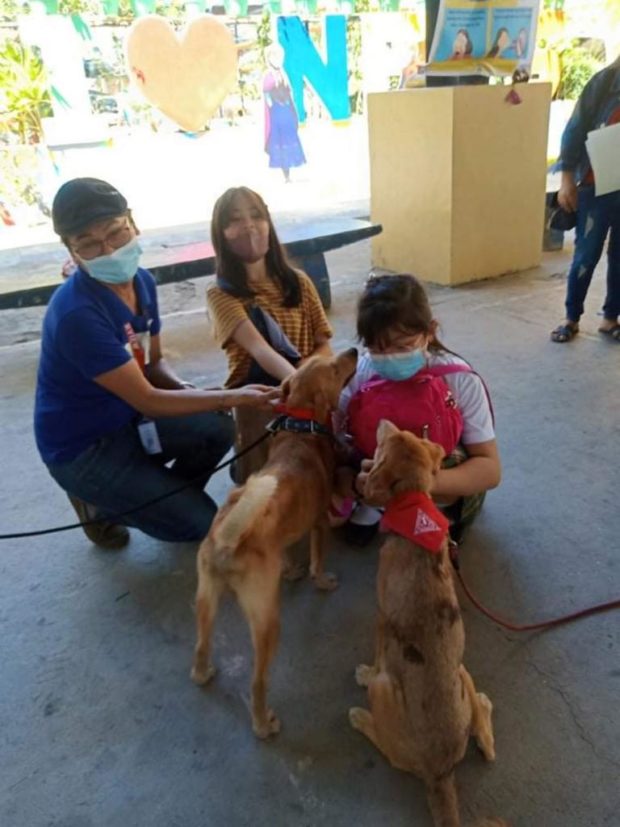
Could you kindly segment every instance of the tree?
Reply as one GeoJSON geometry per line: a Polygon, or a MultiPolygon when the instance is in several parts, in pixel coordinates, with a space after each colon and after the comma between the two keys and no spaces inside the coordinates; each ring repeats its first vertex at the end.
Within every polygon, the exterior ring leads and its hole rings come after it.
{"type": "Polygon", "coordinates": [[[0,50],[0,130],[17,136],[20,143],[40,143],[43,137],[42,118],[53,115],[48,86],[48,78],[42,61],[35,51],[25,46],[18,38],[6,40],[0,50]]]}

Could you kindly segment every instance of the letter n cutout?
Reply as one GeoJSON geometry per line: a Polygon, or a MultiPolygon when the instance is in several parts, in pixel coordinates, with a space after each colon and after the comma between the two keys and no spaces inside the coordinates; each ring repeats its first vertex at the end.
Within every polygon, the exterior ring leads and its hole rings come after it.
{"type": "Polygon", "coordinates": [[[324,19],[327,62],[324,63],[299,16],[280,16],[277,21],[278,39],[285,52],[284,67],[290,81],[294,100],[300,122],[304,122],[307,116],[303,99],[303,90],[304,78],[310,84],[326,107],[333,120],[343,120],[350,117],[350,106],[348,91],[347,45],[346,36],[346,17],[342,15],[325,15],[324,19]]]}

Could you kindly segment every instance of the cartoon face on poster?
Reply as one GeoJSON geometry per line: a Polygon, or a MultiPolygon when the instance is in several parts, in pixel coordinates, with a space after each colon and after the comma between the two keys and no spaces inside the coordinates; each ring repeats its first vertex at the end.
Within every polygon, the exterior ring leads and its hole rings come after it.
{"type": "Polygon", "coordinates": [[[533,57],[540,0],[441,0],[427,73],[431,75],[454,75],[489,74],[511,75],[517,67],[529,67],[533,57]]]}
{"type": "Polygon", "coordinates": [[[467,9],[451,8],[446,11],[437,48],[433,55],[433,61],[461,61],[473,58],[480,58],[485,55],[487,43],[488,13],[486,9],[467,9]]]}
{"type": "Polygon", "coordinates": [[[522,64],[530,64],[532,59],[535,40],[531,35],[533,10],[529,8],[515,8],[513,9],[493,9],[491,13],[491,20],[492,44],[487,57],[509,60],[515,60],[522,64]]]}

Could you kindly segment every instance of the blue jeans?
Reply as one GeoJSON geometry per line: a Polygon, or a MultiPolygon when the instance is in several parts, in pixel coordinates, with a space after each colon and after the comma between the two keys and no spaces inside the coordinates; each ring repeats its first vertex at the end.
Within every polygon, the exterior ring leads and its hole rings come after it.
{"type": "Polygon", "coordinates": [[[101,514],[115,522],[138,528],[149,535],[165,541],[180,542],[202,540],[207,533],[217,509],[216,504],[203,490],[213,470],[230,448],[234,437],[233,417],[220,411],[201,414],[157,419],[156,424],[163,452],[156,455],[146,454],[140,441],[136,425],[132,422],[117,432],[100,439],[71,461],[47,466],[50,474],[67,493],[97,507],[101,514]],[[155,504],[119,519],[114,516],[173,490],[194,479],[198,480],[192,486],[155,504]]]}
{"type": "Polygon", "coordinates": [[[603,311],[605,319],[614,320],[620,315],[620,191],[596,197],[592,186],[584,186],[579,189],[575,246],[575,251],[568,277],[566,301],[566,318],[577,323],[584,310],[584,303],[594,270],[601,256],[606,238],[609,232],[607,282],[607,293],[603,311]]]}

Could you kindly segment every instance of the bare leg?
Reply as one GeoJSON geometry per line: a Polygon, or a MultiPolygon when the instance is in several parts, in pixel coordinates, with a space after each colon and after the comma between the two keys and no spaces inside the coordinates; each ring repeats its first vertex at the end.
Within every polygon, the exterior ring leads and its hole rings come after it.
{"type": "Polygon", "coordinates": [[[242,589],[238,591],[238,598],[249,623],[254,647],[254,667],[251,694],[251,710],[254,733],[260,738],[265,738],[280,731],[280,724],[273,711],[267,707],[267,672],[276,649],[279,633],[279,591],[280,571],[279,567],[266,571],[249,585],[245,583],[242,589]]]}
{"type": "Polygon", "coordinates": [[[336,575],[332,573],[324,572],[323,567],[329,527],[325,523],[320,523],[313,527],[310,534],[310,574],[318,589],[330,591],[338,587],[338,581],[336,575]]]}
{"type": "Polygon", "coordinates": [[[199,582],[196,600],[196,616],[197,638],[194,654],[193,666],[191,672],[191,677],[194,682],[200,685],[206,684],[215,673],[215,668],[210,661],[210,643],[213,621],[217,608],[223,585],[221,581],[215,579],[200,563],[199,568],[199,582]]]}
{"type": "Polygon", "coordinates": [[[489,698],[483,693],[477,693],[472,678],[462,664],[459,671],[470,700],[472,711],[471,733],[474,737],[480,749],[488,761],[495,761],[494,739],[492,723],[492,704],[489,698]]]}

